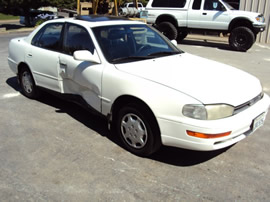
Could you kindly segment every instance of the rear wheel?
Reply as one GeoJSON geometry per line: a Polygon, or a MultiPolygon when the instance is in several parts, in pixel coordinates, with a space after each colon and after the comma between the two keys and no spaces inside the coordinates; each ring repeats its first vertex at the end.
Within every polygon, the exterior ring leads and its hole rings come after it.
{"type": "Polygon", "coordinates": [[[163,34],[170,40],[174,40],[178,37],[177,36],[178,33],[176,28],[172,23],[168,22],[160,22],[162,23],[158,24],[157,29],[163,34]]]}
{"type": "Polygon", "coordinates": [[[161,145],[160,134],[158,127],[152,116],[149,112],[149,110],[136,104],[129,104],[121,109],[118,114],[116,125],[116,130],[121,142],[126,149],[131,152],[137,155],[142,156],[148,156],[150,155],[159,149],[161,145]]]}
{"type": "Polygon", "coordinates": [[[177,42],[181,42],[184,38],[185,39],[188,34],[188,32],[186,31],[182,31],[178,29],[177,42]]]}
{"type": "Polygon", "coordinates": [[[33,77],[30,71],[27,67],[23,67],[19,72],[19,75],[20,85],[22,89],[22,93],[27,97],[33,99],[38,97],[39,95],[39,93],[34,81],[33,77]]]}
{"type": "Polygon", "coordinates": [[[234,28],[230,34],[229,41],[229,43],[232,48],[233,49],[239,51],[247,51],[254,43],[256,38],[254,33],[247,27],[245,27],[241,26],[243,27],[238,27],[234,28]]]}

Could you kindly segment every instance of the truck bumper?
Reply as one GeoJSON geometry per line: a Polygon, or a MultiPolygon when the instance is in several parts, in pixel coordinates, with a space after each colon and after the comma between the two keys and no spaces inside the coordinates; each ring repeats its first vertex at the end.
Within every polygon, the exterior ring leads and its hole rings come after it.
{"type": "Polygon", "coordinates": [[[263,25],[253,24],[253,27],[256,33],[263,32],[265,29],[265,24],[263,25]]]}

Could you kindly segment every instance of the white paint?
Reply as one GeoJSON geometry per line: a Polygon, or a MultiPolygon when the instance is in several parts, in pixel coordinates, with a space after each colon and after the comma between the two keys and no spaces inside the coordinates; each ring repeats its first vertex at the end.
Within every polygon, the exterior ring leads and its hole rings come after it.
{"type": "Polygon", "coordinates": [[[6,99],[16,97],[20,95],[22,95],[18,92],[14,93],[12,93],[4,94],[2,97],[2,99],[6,99]]]}

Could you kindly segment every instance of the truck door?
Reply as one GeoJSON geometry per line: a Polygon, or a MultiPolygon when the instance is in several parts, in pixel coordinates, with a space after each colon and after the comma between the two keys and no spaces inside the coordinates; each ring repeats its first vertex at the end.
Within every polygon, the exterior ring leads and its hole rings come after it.
{"type": "Polygon", "coordinates": [[[188,27],[191,28],[211,29],[214,30],[226,30],[228,29],[229,21],[229,15],[227,10],[223,4],[218,0],[194,0],[191,8],[188,15],[188,27]],[[199,7],[200,4],[200,9],[199,7]]]}

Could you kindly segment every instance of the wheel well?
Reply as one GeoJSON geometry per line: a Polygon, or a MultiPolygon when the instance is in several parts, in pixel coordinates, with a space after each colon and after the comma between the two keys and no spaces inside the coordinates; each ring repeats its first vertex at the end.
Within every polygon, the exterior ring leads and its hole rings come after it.
{"type": "Polygon", "coordinates": [[[116,120],[117,111],[118,113],[119,111],[122,107],[133,103],[138,105],[145,111],[143,112],[149,113],[149,115],[153,118],[154,124],[156,124],[157,127],[160,133],[160,131],[159,126],[155,116],[151,109],[150,108],[145,102],[140,99],[133,96],[128,95],[125,95],[118,97],[113,104],[111,112],[111,120],[114,124],[116,120]]]}
{"type": "Polygon", "coordinates": [[[177,21],[174,16],[167,14],[163,15],[161,15],[157,18],[155,23],[158,25],[159,24],[162,22],[171,22],[177,29],[178,25],[177,21]]]}
{"type": "Polygon", "coordinates": [[[22,69],[24,67],[29,69],[28,65],[25,63],[21,62],[18,66],[18,75],[19,73],[22,69]]]}
{"type": "Polygon", "coordinates": [[[244,18],[239,18],[235,19],[230,23],[229,28],[229,32],[231,32],[234,28],[242,26],[250,28],[250,29],[254,32],[252,24],[248,19],[244,18]]]}

